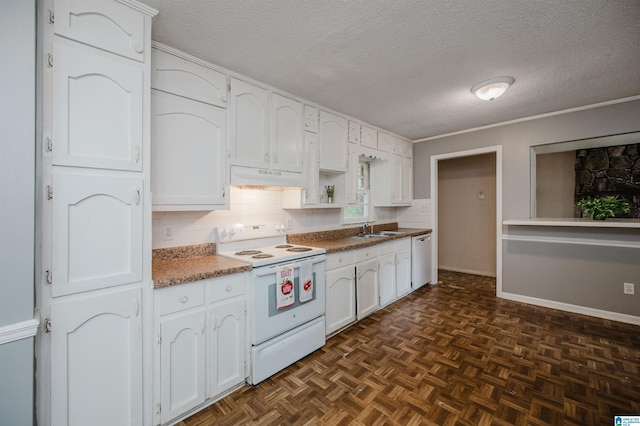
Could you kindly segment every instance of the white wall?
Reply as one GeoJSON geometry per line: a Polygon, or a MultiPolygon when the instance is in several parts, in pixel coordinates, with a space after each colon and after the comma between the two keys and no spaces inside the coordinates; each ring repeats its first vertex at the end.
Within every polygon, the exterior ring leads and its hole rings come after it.
{"type": "Polygon", "coordinates": [[[35,165],[35,59],[36,49],[35,16],[36,5],[34,0],[3,0],[0,20],[0,98],[0,221],[3,225],[0,232],[0,328],[0,425],[29,425],[33,423],[33,394],[34,366],[33,337],[18,337],[14,331],[26,323],[33,322],[34,311],[35,165]]]}
{"type": "MultiPolygon", "coordinates": [[[[608,229],[585,237],[562,227],[523,232],[522,238],[532,239],[559,238],[571,243],[553,245],[553,259],[546,257],[551,251],[547,243],[506,244],[502,251],[503,296],[544,304],[563,307],[591,315],[622,319],[640,323],[640,295],[630,296],[622,294],[622,279],[637,283],[640,279],[640,248],[635,248],[640,240],[640,231],[627,229],[621,234],[608,229]],[[602,263],[589,262],[583,255],[588,251],[593,258],[611,259],[611,241],[614,245],[627,246],[619,261],[606,263],[609,273],[602,274],[602,263]],[[552,285],[548,284],[549,271],[553,271],[553,262],[562,261],[564,267],[554,277],[552,285]],[[538,266],[526,274],[522,271],[522,265],[529,262],[538,266]],[[599,241],[587,247],[581,242],[589,239],[599,241]],[[634,240],[632,244],[622,241],[627,237],[634,240]],[[616,313],[627,315],[620,318],[616,313]]],[[[422,182],[414,187],[414,197],[430,197],[430,156],[498,145],[502,145],[503,170],[502,216],[505,220],[529,217],[531,209],[530,182],[530,150],[532,146],[624,133],[640,132],[640,99],[612,104],[463,133],[414,144],[414,182],[422,182]]],[[[503,233],[514,234],[517,230],[512,227],[503,227],[503,233]]]]}

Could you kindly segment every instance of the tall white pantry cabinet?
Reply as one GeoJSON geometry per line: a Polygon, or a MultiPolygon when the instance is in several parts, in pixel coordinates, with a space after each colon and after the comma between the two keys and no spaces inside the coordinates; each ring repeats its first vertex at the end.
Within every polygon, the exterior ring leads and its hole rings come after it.
{"type": "Polygon", "coordinates": [[[151,372],[142,359],[150,359],[151,344],[142,344],[151,324],[151,211],[149,182],[150,146],[149,123],[151,18],[158,12],[132,0],[45,0],[41,9],[43,26],[42,61],[42,284],[38,287],[37,303],[46,328],[38,340],[37,401],[39,425],[150,425],[152,420],[144,408],[151,405],[151,372]]]}

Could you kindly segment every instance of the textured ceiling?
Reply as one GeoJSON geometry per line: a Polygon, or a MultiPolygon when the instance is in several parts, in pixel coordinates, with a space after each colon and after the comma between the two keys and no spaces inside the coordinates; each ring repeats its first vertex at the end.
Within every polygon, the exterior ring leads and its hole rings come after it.
{"type": "Polygon", "coordinates": [[[640,95],[640,0],[231,0],[141,0],[160,11],[153,23],[153,38],[160,42],[301,97],[414,140],[545,113],[633,96],[640,95]],[[490,102],[477,100],[470,92],[471,85],[498,76],[512,76],[516,82],[502,97],[490,102]]]}

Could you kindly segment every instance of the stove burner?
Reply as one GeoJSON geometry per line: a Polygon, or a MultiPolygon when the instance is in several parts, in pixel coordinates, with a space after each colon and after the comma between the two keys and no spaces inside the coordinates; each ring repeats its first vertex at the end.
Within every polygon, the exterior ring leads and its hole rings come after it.
{"type": "Polygon", "coordinates": [[[292,245],[288,244],[281,244],[283,245],[278,245],[274,247],[276,248],[281,249],[288,248],[294,247],[292,245]]]}
{"type": "Polygon", "coordinates": [[[308,247],[294,247],[287,249],[287,251],[294,252],[302,252],[311,251],[312,249],[308,247]]]}
{"type": "Polygon", "coordinates": [[[252,256],[252,258],[257,259],[262,259],[274,257],[274,255],[266,253],[262,253],[258,252],[260,254],[256,254],[252,256]]]}
{"type": "Polygon", "coordinates": [[[245,256],[256,255],[262,253],[261,251],[257,250],[243,250],[245,251],[240,251],[235,253],[235,255],[241,256],[245,256]]]}

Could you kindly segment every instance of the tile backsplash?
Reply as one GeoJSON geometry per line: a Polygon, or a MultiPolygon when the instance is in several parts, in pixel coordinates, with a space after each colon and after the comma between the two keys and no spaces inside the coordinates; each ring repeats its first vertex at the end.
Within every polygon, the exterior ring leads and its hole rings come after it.
{"type": "MultiPolygon", "coordinates": [[[[268,225],[283,224],[288,227],[287,233],[297,233],[341,228],[341,209],[323,209],[285,210],[281,208],[281,191],[277,188],[258,189],[235,187],[231,186],[230,210],[195,212],[154,212],[152,218],[152,245],[153,249],[197,244],[216,243],[215,227],[227,228],[237,224],[252,225],[268,225]]],[[[430,220],[430,200],[414,200],[413,207],[375,208],[376,223],[398,222],[400,227],[427,228],[430,220]]]]}

